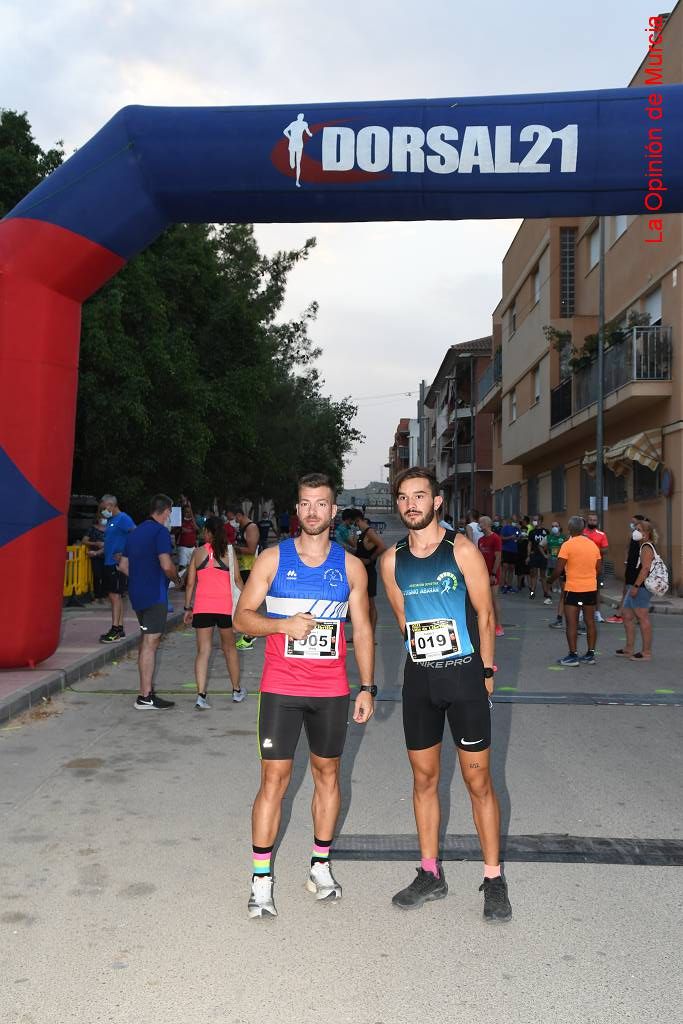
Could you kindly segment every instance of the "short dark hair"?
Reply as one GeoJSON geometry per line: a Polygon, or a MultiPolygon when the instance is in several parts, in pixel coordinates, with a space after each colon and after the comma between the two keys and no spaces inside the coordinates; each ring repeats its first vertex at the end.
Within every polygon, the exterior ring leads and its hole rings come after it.
{"type": "Polygon", "coordinates": [[[156,494],[152,499],[150,503],[150,515],[157,515],[173,507],[173,502],[172,498],[165,494],[156,494]]]}
{"type": "Polygon", "coordinates": [[[333,503],[336,501],[336,489],[331,479],[328,475],[321,473],[313,472],[301,476],[298,480],[297,485],[297,493],[300,494],[302,488],[306,487],[315,489],[322,488],[326,488],[330,490],[333,503]]]}
{"type": "Polygon", "coordinates": [[[434,472],[429,468],[418,466],[414,466],[400,472],[397,476],[394,482],[394,497],[396,498],[402,485],[406,480],[415,479],[426,479],[429,483],[432,495],[432,497],[437,497],[440,493],[439,485],[434,472]]]}
{"type": "Polygon", "coordinates": [[[343,510],[341,517],[343,522],[348,522],[356,520],[362,513],[358,509],[352,508],[347,508],[343,510]]]}

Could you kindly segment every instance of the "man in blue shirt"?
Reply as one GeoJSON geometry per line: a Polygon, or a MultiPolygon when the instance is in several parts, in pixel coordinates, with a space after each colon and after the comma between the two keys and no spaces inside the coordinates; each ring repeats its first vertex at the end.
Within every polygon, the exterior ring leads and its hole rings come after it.
{"type": "Polygon", "coordinates": [[[135,527],[134,520],[119,508],[117,497],[105,493],[100,502],[102,516],[106,521],[104,540],[104,558],[103,585],[111,603],[112,623],[110,630],[99,638],[101,643],[114,643],[126,637],[123,626],[123,598],[126,592],[126,577],[118,570],[118,563],[124,548],[127,536],[135,527]]]}
{"type": "Polygon", "coordinates": [[[174,702],[164,700],[155,694],[153,684],[157,650],[165,628],[168,609],[167,591],[169,580],[180,583],[176,568],[171,559],[172,544],[169,530],[172,499],[160,493],[152,499],[149,518],[128,536],[119,565],[119,570],[128,577],[129,598],[138,618],[142,634],[138,654],[140,689],[135,705],[136,709],[166,709],[174,706],[174,702]]]}

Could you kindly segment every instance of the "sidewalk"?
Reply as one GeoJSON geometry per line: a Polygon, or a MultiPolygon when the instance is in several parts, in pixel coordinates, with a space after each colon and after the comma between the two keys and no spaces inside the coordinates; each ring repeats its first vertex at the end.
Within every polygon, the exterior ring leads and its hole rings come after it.
{"type": "MultiPolygon", "coordinates": [[[[108,663],[116,662],[128,652],[138,647],[140,626],[127,600],[124,621],[125,639],[114,644],[99,644],[99,636],[106,632],[112,621],[108,603],[99,605],[93,602],[82,607],[64,607],[60,643],[56,652],[34,669],[26,668],[0,671],[0,723],[5,721],[37,705],[108,663]]],[[[167,618],[170,628],[182,622],[183,593],[169,590],[169,598],[176,610],[167,618]]]]}

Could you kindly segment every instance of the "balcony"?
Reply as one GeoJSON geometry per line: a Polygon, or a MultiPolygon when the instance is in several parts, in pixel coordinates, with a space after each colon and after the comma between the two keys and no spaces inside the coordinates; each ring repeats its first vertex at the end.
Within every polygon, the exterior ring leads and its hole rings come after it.
{"type": "MultiPolygon", "coordinates": [[[[604,393],[606,410],[619,406],[625,412],[635,412],[650,405],[653,400],[669,397],[672,392],[672,346],[671,327],[634,327],[624,342],[612,346],[604,352],[604,393]]],[[[589,365],[580,369],[551,391],[551,432],[556,433],[555,427],[562,431],[588,420],[596,412],[590,408],[597,402],[598,378],[596,356],[589,365]]]]}
{"type": "Polygon", "coordinates": [[[494,351],[492,360],[482,376],[476,384],[476,399],[478,406],[477,412],[493,412],[500,395],[500,387],[502,380],[502,349],[497,347],[494,351]]]}

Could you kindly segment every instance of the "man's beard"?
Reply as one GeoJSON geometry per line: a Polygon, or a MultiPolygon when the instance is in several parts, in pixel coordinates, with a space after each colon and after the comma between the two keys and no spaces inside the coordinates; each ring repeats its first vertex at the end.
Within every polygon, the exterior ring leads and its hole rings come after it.
{"type": "Polygon", "coordinates": [[[410,530],[419,530],[428,526],[434,519],[436,512],[433,506],[430,510],[426,511],[421,519],[411,519],[404,516],[400,511],[399,515],[404,525],[410,530]]]}
{"type": "Polygon", "coordinates": [[[330,530],[331,520],[314,525],[308,524],[303,519],[300,523],[302,532],[303,532],[310,536],[316,536],[330,530]]]}

